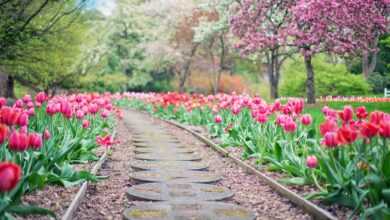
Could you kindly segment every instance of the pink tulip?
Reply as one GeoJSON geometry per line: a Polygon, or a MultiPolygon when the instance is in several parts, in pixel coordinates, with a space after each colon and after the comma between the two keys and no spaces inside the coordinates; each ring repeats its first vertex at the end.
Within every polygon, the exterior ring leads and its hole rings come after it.
{"type": "Polygon", "coordinates": [[[301,119],[301,123],[306,126],[310,125],[312,123],[312,119],[311,115],[307,114],[303,114],[305,115],[302,115],[301,119]]]}
{"type": "Polygon", "coordinates": [[[77,110],[76,115],[76,116],[78,119],[82,119],[84,116],[85,115],[83,111],[81,110],[77,110]]]}
{"type": "Polygon", "coordinates": [[[8,148],[13,151],[24,151],[28,149],[29,143],[29,138],[27,134],[25,133],[14,131],[13,131],[9,137],[8,148]]]}
{"type": "Polygon", "coordinates": [[[47,97],[45,93],[43,92],[39,92],[35,97],[35,101],[38,103],[42,103],[46,101],[47,99],[47,97]]]}
{"type": "Polygon", "coordinates": [[[217,125],[218,124],[222,123],[222,117],[220,115],[216,115],[218,116],[215,116],[214,121],[217,125]]]}
{"type": "Polygon", "coordinates": [[[337,133],[335,132],[327,132],[324,136],[322,143],[323,144],[328,147],[330,148],[334,148],[334,147],[338,146],[339,142],[338,143],[337,133]]]}
{"type": "Polygon", "coordinates": [[[89,121],[85,119],[84,121],[83,119],[82,126],[82,127],[86,129],[87,128],[90,126],[90,122],[89,121]]]}
{"type": "Polygon", "coordinates": [[[21,113],[18,119],[18,125],[21,126],[27,126],[29,121],[29,118],[28,113],[21,113]]]}
{"type": "Polygon", "coordinates": [[[318,165],[318,161],[316,157],[317,156],[311,155],[307,157],[306,161],[306,165],[310,168],[312,169],[317,167],[318,165]]]}
{"type": "Polygon", "coordinates": [[[295,131],[297,128],[297,126],[295,122],[291,119],[292,120],[287,120],[283,125],[283,127],[285,131],[285,132],[290,133],[295,132],[295,131]]]}
{"type": "Polygon", "coordinates": [[[37,150],[41,148],[42,146],[42,139],[41,135],[40,135],[36,133],[30,133],[29,136],[29,145],[32,149],[37,150]]]}
{"type": "Polygon", "coordinates": [[[45,140],[49,140],[51,138],[51,134],[49,130],[47,129],[45,129],[43,136],[43,137],[45,140]]]}
{"type": "Polygon", "coordinates": [[[3,97],[0,97],[0,108],[6,105],[7,103],[7,99],[3,97]]]}

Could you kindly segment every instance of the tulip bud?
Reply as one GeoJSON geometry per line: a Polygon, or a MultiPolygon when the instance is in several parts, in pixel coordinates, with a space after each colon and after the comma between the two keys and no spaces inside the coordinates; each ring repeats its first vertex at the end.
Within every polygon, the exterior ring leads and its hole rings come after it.
{"type": "Polygon", "coordinates": [[[220,115],[216,115],[218,116],[215,116],[214,121],[217,125],[218,124],[222,123],[222,117],[220,115]]]}
{"type": "Polygon", "coordinates": [[[83,128],[88,128],[90,126],[90,122],[87,120],[83,120],[82,125],[83,128]]]}
{"type": "Polygon", "coordinates": [[[18,125],[21,126],[27,126],[29,121],[29,118],[27,113],[21,113],[18,120],[18,125]]]}
{"type": "Polygon", "coordinates": [[[338,144],[337,133],[335,132],[327,132],[324,136],[322,143],[326,146],[332,148],[337,146],[338,144]]]}
{"type": "Polygon", "coordinates": [[[283,127],[285,131],[286,132],[291,133],[295,131],[297,127],[296,123],[291,119],[292,120],[287,120],[283,125],[283,127]]]}
{"type": "Polygon", "coordinates": [[[42,103],[46,101],[47,99],[47,97],[45,93],[44,92],[40,92],[35,96],[35,100],[36,102],[41,104],[42,103]]]}
{"type": "Polygon", "coordinates": [[[3,97],[0,97],[0,108],[6,105],[7,103],[7,99],[3,97]]]}
{"type": "Polygon", "coordinates": [[[76,112],[76,116],[78,119],[82,119],[84,116],[84,112],[81,110],[77,110],[76,112]]]}
{"type": "Polygon", "coordinates": [[[14,188],[15,188],[18,183],[20,180],[22,173],[20,166],[14,163],[8,162],[0,162],[0,192],[6,192],[10,191],[14,188]]]}
{"type": "Polygon", "coordinates": [[[308,156],[306,160],[306,165],[310,168],[312,169],[317,167],[318,165],[318,161],[316,157],[317,156],[312,155],[310,156],[308,156]]]}
{"type": "Polygon", "coordinates": [[[362,119],[363,119],[367,118],[368,114],[366,110],[366,107],[365,106],[361,106],[356,109],[356,114],[357,118],[362,119]]]}
{"type": "Polygon", "coordinates": [[[49,130],[47,129],[45,129],[44,134],[43,136],[45,140],[49,140],[51,138],[51,134],[49,130]]]}
{"type": "Polygon", "coordinates": [[[383,123],[382,121],[380,125],[379,132],[380,136],[381,136],[385,138],[390,138],[390,121],[383,121],[383,123]]]}

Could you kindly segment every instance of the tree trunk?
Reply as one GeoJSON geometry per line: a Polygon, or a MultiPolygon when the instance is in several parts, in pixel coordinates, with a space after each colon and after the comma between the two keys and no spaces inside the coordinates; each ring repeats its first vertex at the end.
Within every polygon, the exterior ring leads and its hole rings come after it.
{"type": "Polygon", "coordinates": [[[370,52],[365,50],[362,55],[362,67],[363,75],[365,78],[367,80],[369,76],[375,69],[377,62],[377,53],[376,51],[371,53],[370,52]]]}
{"type": "Polygon", "coordinates": [[[190,68],[193,56],[194,56],[196,51],[199,44],[195,44],[194,46],[193,44],[190,55],[186,61],[185,62],[182,70],[181,70],[179,82],[179,93],[184,93],[185,91],[185,84],[187,80],[190,70],[190,68]]]}
{"type": "Polygon", "coordinates": [[[309,104],[313,104],[316,102],[315,95],[315,86],[314,75],[314,71],[312,63],[312,57],[310,56],[304,56],[305,65],[307,74],[306,88],[307,94],[307,101],[309,104]]]}
{"type": "Polygon", "coordinates": [[[13,98],[15,97],[14,90],[14,78],[12,76],[8,76],[7,89],[7,97],[9,98],[13,98]]]}
{"type": "Polygon", "coordinates": [[[280,71],[278,59],[277,51],[273,50],[268,54],[267,59],[267,63],[268,61],[267,67],[267,71],[269,80],[270,88],[270,95],[272,99],[275,99],[279,97],[278,93],[279,75],[279,71],[280,71]]]}
{"type": "Polygon", "coordinates": [[[6,74],[0,73],[0,97],[5,97],[7,96],[8,80],[8,76],[6,74]]]}

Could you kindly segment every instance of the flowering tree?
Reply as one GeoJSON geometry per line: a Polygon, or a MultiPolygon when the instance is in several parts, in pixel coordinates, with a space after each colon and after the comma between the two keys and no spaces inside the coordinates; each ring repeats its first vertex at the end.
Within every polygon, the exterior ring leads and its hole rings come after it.
{"type": "Polygon", "coordinates": [[[366,50],[372,51],[376,49],[376,44],[378,36],[382,33],[387,31],[389,22],[388,18],[386,18],[386,14],[389,10],[389,0],[343,0],[339,1],[331,0],[298,0],[293,7],[290,8],[289,12],[292,16],[292,20],[286,30],[286,35],[294,37],[291,44],[299,49],[304,57],[307,74],[307,97],[309,103],[315,103],[314,74],[314,70],[312,64],[312,58],[316,53],[323,52],[327,52],[344,55],[347,54],[356,54],[366,50]]]}
{"type": "Polygon", "coordinates": [[[283,62],[291,53],[291,48],[286,47],[287,39],[288,36],[285,31],[288,27],[291,21],[291,15],[290,10],[296,1],[292,0],[267,0],[263,1],[257,0],[245,0],[239,7],[237,13],[231,18],[231,29],[234,35],[240,38],[236,46],[236,47],[240,49],[241,53],[245,55],[256,53],[264,53],[266,58],[267,67],[267,71],[270,87],[270,93],[272,98],[278,98],[278,87],[280,75],[280,69],[283,62]]]}
{"type": "Polygon", "coordinates": [[[298,49],[304,57],[307,74],[307,97],[309,103],[315,103],[314,70],[311,61],[315,53],[326,52],[343,55],[350,54],[359,54],[366,50],[372,51],[376,49],[376,42],[379,35],[387,30],[389,21],[386,15],[389,10],[389,0],[383,0],[293,0],[289,1],[273,0],[264,1],[254,0],[247,0],[242,3],[237,13],[232,19],[232,32],[240,38],[237,46],[245,54],[261,51],[266,53],[269,68],[268,72],[273,96],[277,95],[276,90],[279,77],[279,68],[283,61],[283,56],[289,47],[298,49]]]}

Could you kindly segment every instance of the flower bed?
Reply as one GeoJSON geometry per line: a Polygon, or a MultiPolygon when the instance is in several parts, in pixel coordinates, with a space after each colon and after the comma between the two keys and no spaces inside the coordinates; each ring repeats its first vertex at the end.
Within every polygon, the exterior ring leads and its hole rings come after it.
{"type": "Polygon", "coordinates": [[[244,159],[255,158],[257,163],[264,165],[270,170],[284,173],[289,178],[285,178],[281,181],[286,184],[303,185],[311,185],[317,188],[317,192],[308,194],[306,198],[319,199],[326,203],[338,204],[351,208],[354,215],[358,215],[363,218],[368,217],[374,219],[385,219],[390,217],[390,150],[388,142],[390,135],[390,115],[384,112],[374,111],[370,113],[363,107],[353,108],[347,104],[340,112],[326,106],[322,109],[324,121],[314,124],[311,114],[304,114],[304,102],[300,99],[290,99],[284,104],[278,101],[270,104],[258,97],[251,97],[243,95],[232,95],[220,94],[215,96],[189,95],[170,93],[165,94],[149,93],[130,93],[125,95],[129,101],[121,100],[119,104],[126,104],[149,112],[165,119],[173,119],[183,123],[206,126],[212,135],[221,139],[223,146],[238,146],[242,147],[244,159]]]}
{"type": "Polygon", "coordinates": [[[95,154],[95,149],[100,145],[107,147],[114,143],[110,135],[113,127],[113,112],[120,116],[120,111],[111,104],[112,96],[109,94],[78,94],[67,96],[57,96],[50,99],[43,93],[38,93],[33,100],[29,94],[18,100],[11,106],[7,106],[5,98],[0,98],[0,217],[11,218],[16,215],[29,215],[33,214],[50,215],[55,215],[52,211],[22,203],[22,197],[26,194],[42,188],[49,184],[57,184],[67,187],[77,185],[85,181],[96,181],[97,177],[88,171],[74,169],[73,165],[95,161],[99,158],[95,154]]]}

